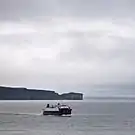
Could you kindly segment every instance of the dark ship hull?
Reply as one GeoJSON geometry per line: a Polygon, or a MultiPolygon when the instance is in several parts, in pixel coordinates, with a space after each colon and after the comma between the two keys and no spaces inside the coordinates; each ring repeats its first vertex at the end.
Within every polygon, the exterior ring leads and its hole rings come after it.
{"type": "Polygon", "coordinates": [[[56,111],[43,111],[43,115],[56,115],[60,116],[65,115],[71,115],[71,109],[70,111],[66,112],[68,111],[64,112],[56,111]]]}

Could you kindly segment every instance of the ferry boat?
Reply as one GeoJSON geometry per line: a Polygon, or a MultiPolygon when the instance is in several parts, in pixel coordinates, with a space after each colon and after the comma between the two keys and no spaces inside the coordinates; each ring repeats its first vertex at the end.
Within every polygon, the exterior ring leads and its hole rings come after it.
{"type": "Polygon", "coordinates": [[[61,105],[59,104],[54,106],[50,106],[48,103],[46,107],[45,108],[44,110],[43,108],[43,115],[57,115],[58,116],[67,115],[71,116],[72,109],[67,105],[61,105]]]}

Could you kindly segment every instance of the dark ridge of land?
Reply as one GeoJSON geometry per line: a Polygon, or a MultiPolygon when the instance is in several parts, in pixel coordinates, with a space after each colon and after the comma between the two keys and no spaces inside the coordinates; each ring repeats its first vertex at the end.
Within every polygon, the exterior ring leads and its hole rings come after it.
{"type": "Polygon", "coordinates": [[[83,94],[81,93],[73,93],[73,92],[61,94],[61,95],[55,92],[56,91],[44,90],[32,89],[22,88],[18,88],[8,87],[0,86],[0,100],[83,100],[83,94]]]}

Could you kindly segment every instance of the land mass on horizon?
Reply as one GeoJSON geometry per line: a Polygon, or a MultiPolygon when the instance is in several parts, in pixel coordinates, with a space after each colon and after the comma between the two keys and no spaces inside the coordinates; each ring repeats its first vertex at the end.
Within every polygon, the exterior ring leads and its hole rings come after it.
{"type": "Polygon", "coordinates": [[[72,92],[68,93],[59,94],[54,91],[48,90],[42,90],[34,89],[20,88],[8,87],[0,86],[0,100],[83,100],[83,94],[81,93],[76,93],[72,92]]]}

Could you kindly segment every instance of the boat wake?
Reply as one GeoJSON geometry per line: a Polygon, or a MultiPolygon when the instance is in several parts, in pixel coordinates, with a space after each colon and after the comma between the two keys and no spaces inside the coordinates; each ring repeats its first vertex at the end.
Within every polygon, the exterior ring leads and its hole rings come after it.
{"type": "Polygon", "coordinates": [[[0,112],[0,115],[19,115],[32,116],[41,116],[43,114],[41,113],[20,113],[8,112],[0,112]]]}
{"type": "MultiPolygon", "coordinates": [[[[33,116],[43,116],[43,112],[37,113],[21,113],[7,112],[0,112],[0,115],[7,115],[11,116],[9,115],[20,116],[30,116],[28,117],[33,116]]],[[[71,115],[64,115],[62,116],[58,116],[61,117],[71,117],[71,115]]],[[[51,115],[46,115],[49,116],[53,116],[51,115]]]]}

